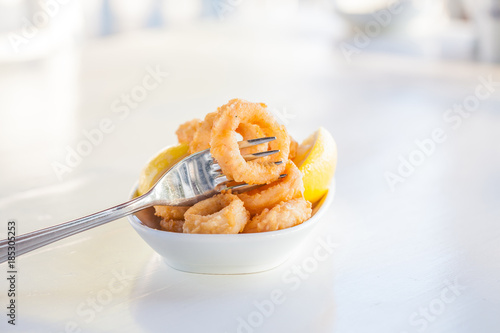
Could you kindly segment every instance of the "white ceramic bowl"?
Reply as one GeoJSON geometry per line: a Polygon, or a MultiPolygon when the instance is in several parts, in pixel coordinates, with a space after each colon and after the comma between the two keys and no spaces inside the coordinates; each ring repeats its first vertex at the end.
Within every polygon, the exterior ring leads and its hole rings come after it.
{"type": "Polygon", "coordinates": [[[162,256],[168,265],[178,270],[196,273],[219,274],[237,274],[258,272],[268,270],[282,264],[305,239],[310,232],[318,223],[321,217],[333,201],[335,187],[333,181],[329,191],[313,209],[313,215],[310,219],[295,227],[269,232],[245,234],[188,234],[169,232],[158,230],[148,226],[155,226],[158,222],[153,209],[141,211],[135,215],[130,215],[128,218],[132,226],[147,243],[158,253],[162,256]]]}

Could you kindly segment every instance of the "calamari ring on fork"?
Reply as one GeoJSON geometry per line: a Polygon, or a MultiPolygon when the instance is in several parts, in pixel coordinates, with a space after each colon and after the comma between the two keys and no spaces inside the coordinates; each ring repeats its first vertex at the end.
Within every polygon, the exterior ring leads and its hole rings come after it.
{"type": "MultiPolygon", "coordinates": [[[[247,140],[261,138],[266,136],[263,131],[258,125],[243,123],[241,123],[237,129],[236,132],[242,136],[243,140],[247,140]]],[[[240,153],[243,155],[266,151],[268,150],[269,144],[267,143],[240,149],[240,153]]]]}
{"type": "Polygon", "coordinates": [[[210,145],[213,158],[218,162],[224,175],[238,182],[245,182],[251,184],[268,184],[278,179],[285,167],[285,163],[277,165],[272,163],[267,162],[287,161],[290,149],[290,139],[284,126],[280,125],[276,121],[267,111],[264,104],[256,103],[252,103],[237,99],[233,99],[219,109],[212,128],[210,145]],[[263,162],[259,159],[247,162],[241,155],[237,141],[236,130],[243,123],[258,125],[262,130],[266,136],[275,136],[277,139],[269,143],[270,150],[279,150],[279,152],[271,156],[263,162]]]}
{"type": "Polygon", "coordinates": [[[258,215],[254,217],[251,221],[247,223],[243,231],[245,233],[252,233],[279,230],[292,227],[300,224],[310,218],[312,213],[311,203],[302,198],[298,198],[287,201],[284,201],[275,206],[271,209],[266,208],[258,215]]]}
{"type": "MultiPolygon", "coordinates": [[[[210,148],[211,134],[215,119],[218,112],[213,112],[206,115],[205,119],[201,122],[189,143],[189,152],[192,154],[210,148]]],[[[244,140],[254,139],[264,137],[264,133],[259,126],[251,124],[242,123],[237,129],[236,132],[240,134],[244,140]]],[[[242,149],[242,154],[250,154],[267,150],[269,145],[267,144],[263,144],[242,149]]]]}
{"type": "Polygon", "coordinates": [[[296,198],[303,197],[304,187],[302,179],[302,174],[292,161],[288,161],[285,168],[284,172],[287,176],[274,182],[250,191],[239,194],[237,195],[243,202],[246,208],[250,213],[253,216],[259,213],[266,208],[271,208],[283,201],[287,201],[296,198]]]}
{"type": "Polygon", "coordinates": [[[242,231],[249,219],[249,213],[244,207],[243,202],[235,195],[227,193],[223,193],[204,200],[197,203],[187,210],[184,216],[185,220],[183,227],[183,233],[212,234],[236,234],[242,231]]]}
{"type": "Polygon", "coordinates": [[[201,125],[202,122],[198,119],[194,119],[192,120],[184,123],[179,126],[175,133],[177,135],[179,143],[186,143],[188,144],[193,141],[194,136],[195,134],[198,130],[201,125]]]}

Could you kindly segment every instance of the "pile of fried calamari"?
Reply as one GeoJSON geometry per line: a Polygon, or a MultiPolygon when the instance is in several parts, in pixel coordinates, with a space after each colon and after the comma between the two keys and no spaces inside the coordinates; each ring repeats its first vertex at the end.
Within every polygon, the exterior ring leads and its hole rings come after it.
{"type": "Polygon", "coordinates": [[[164,231],[191,233],[220,234],[250,233],[279,230],[295,226],[310,218],[312,212],[311,203],[305,200],[303,195],[304,189],[301,173],[292,160],[295,156],[298,144],[288,134],[284,126],[279,124],[266,109],[266,105],[261,103],[252,103],[234,98],[215,112],[207,114],[203,121],[195,119],[181,125],[176,132],[179,142],[189,144],[189,153],[195,153],[210,148],[210,152],[221,168],[224,175],[237,182],[245,182],[249,184],[267,184],[256,189],[241,194],[223,193],[202,201],[190,207],[155,206],[155,214],[162,218],[161,227],[164,231]],[[248,148],[238,149],[239,136],[246,140],[268,136],[276,137],[275,141],[248,148]],[[279,153],[247,162],[241,155],[276,149],[279,153]],[[284,162],[276,165],[277,160],[284,162]],[[283,173],[287,176],[279,178],[283,173]]]}

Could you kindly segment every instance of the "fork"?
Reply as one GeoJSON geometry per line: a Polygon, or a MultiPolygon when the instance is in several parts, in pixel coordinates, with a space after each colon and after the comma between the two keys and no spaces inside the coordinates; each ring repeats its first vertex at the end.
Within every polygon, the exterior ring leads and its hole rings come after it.
{"type": "MultiPolygon", "coordinates": [[[[83,217],[16,237],[15,241],[10,244],[8,239],[0,241],[0,264],[8,260],[7,252],[14,248],[16,257],[70,236],[118,219],[155,205],[176,206],[190,206],[204,199],[208,198],[225,190],[231,190],[237,192],[245,192],[263,185],[250,185],[246,183],[234,183],[222,174],[220,167],[210,154],[210,149],[202,151],[188,156],[167,170],[148,192],[129,201],[108,209],[83,217]]],[[[238,142],[240,150],[241,149],[273,141],[277,137],[265,137],[256,139],[247,140],[238,142]]],[[[279,149],[243,155],[244,159],[248,161],[278,153],[279,149]]],[[[282,160],[274,163],[281,164],[282,160]]],[[[280,175],[281,178],[287,175],[280,175]]]]}

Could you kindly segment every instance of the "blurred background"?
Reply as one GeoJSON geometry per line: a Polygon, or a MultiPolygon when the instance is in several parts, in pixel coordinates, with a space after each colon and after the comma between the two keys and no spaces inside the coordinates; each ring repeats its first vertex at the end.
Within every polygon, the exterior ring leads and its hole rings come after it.
{"type": "MultiPolygon", "coordinates": [[[[11,161],[2,167],[4,173],[25,171],[40,174],[42,178],[31,179],[45,184],[54,181],[54,161],[60,161],[69,154],[66,145],[75,146],[81,138],[83,130],[110,112],[110,103],[137,82],[147,66],[159,66],[174,76],[138,106],[144,117],[153,116],[155,107],[171,113],[176,111],[165,106],[174,102],[175,107],[204,98],[208,108],[213,108],[237,94],[241,97],[263,99],[287,109],[300,113],[309,101],[297,99],[301,95],[286,89],[292,85],[292,77],[305,84],[314,72],[325,73],[328,68],[339,73],[367,63],[361,60],[370,55],[375,67],[389,64],[395,59],[413,59],[422,63],[494,63],[500,61],[500,1],[494,0],[248,0],[147,0],[143,1],[125,0],[0,0],[0,102],[3,120],[0,135],[2,142],[13,142],[38,154],[35,159],[26,157],[10,145],[2,145],[2,151],[11,161]],[[235,90],[235,81],[246,88],[235,90]],[[32,163],[37,163],[37,172],[32,170],[32,163]]],[[[17,178],[11,177],[5,181],[15,188],[20,185],[17,178]]],[[[314,102],[325,109],[327,97],[322,96],[314,102]]],[[[329,95],[346,96],[341,90],[331,89],[329,95]]],[[[330,82],[341,80],[342,75],[334,73],[330,82]]],[[[67,177],[76,174],[79,168],[73,168],[76,172],[66,172],[67,177]]],[[[356,73],[346,73],[347,77],[354,78],[356,73]]]]}
{"type": "Polygon", "coordinates": [[[148,0],[144,1],[122,0],[91,0],[87,1],[69,0],[1,0],[0,5],[0,61],[19,61],[37,58],[69,42],[84,43],[89,40],[149,29],[173,29],[189,26],[201,26],[210,22],[225,26],[255,24],[255,28],[268,30],[287,29],[290,36],[308,33],[333,45],[341,43],[361,31],[360,35],[377,36],[366,48],[371,51],[410,54],[415,56],[436,57],[485,61],[499,61],[498,31],[500,12],[500,3],[495,0],[283,0],[276,1],[214,0],[189,0],[180,2],[171,0],[148,0]]]}

